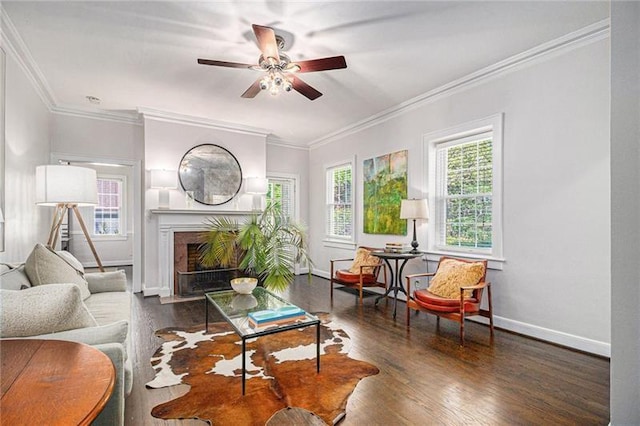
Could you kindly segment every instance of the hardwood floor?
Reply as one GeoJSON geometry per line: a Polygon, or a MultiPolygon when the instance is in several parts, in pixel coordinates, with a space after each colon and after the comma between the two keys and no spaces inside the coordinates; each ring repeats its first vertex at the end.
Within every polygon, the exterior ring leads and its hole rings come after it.
{"type": "MultiPolygon", "coordinates": [[[[411,329],[405,328],[405,303],[399,303],[397,320],[392,317],[393,303],[380,301],[378,308],[374,306],[374,297],[366,297],[363,308],[358,305],[356,296],[342,291],[334,291],[334,304],[330,306],[328,280],[314,276],[312,284],[304,277],[298,277],[285,294],[285,298],[311,312],[329,312],[337,323],[350,335],[353,345],[350,354],[353,358],[365,360],[379,367],[380,374],[361,380],[350,398],[342,425],[487,424],[495,425],[534,424],[573,425],[605,425],[609,423],[609,360],[574,351],[496,329],[494,346],[489,345],[489,334],[486,326],[467,321],[465,349],[458,346],[458,323],[441,319],[439,331],[434,317],[421,314],[412,317],[411,329]]],[[[135,352],[134,367],[134,388],[126,403],[127,425],[176,424],[204,424],[198,421],[161,421],[150,416],[151,407],[187,392],[188,387],[182,386],[177,389],[146,389],[144,384],[154,376],[149,360],[161,341],[152,334],[157,329],[172,326],[187,326],[204,324],[204,301],[196,301],[161,305],[157,297],[145,298],[135,294],[133,323],[135,352]]]]}

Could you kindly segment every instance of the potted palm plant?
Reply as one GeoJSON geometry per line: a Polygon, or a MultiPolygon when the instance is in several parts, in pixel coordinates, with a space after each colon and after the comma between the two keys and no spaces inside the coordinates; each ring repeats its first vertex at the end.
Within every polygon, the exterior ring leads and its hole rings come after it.
{"type": "Polygon", "coordinates": [[[211,218],[207,221],[207,230],[204,234],[204,241],[200,247],[201,262],[205,266],[219,265],[223,267],[229,267],[237,264],[238,268],[259,278],[268,290],[281,291],[287,288],[294,278],[293,268],[296,264],[305,260],[311,272],[312,262],[308,255],[306,233],[302,226],[286,217],[277,203],[269,203],[263,211],[253,213],[240,223],[234,219],[222,216],[211,218]]]}

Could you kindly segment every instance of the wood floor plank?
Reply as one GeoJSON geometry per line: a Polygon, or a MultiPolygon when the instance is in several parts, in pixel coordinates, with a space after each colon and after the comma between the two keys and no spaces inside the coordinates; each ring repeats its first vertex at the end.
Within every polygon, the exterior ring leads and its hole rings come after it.
{"type": "MultiPolygon", "coordinates": [[[[380,374],[365,379],[359,383],[348,402],[346,416],[341,425],[392,425],[437,424],[457,425],[476,424],[507,425],[519,424],[590,425],[605,425],[609,423],[609,360],[499,330],[492,347],[486,326],[470,322],[466,323],[466,347],[458,347],[458,324],[442,319],[438,328],[434,317],[423,314],[413,316],[410,330],[405,327],[405,304],[398,302],[398,316],[393,320],[393,304],[381,301],[376,308],[373,297],[364,298],[364,306],[359,306],[356,296],[340,291],[334,291],[334,304],[330,303],[328,281],[316,276],[309,285],[306,276],[297,278],[283,296],[309,312],[327,312],[352,338],[351,356],[375,364],[380,370],[380,374]]],[[[187,392],[186,386],[169,389],[145,389],[145,383],[154,377],[149,360],[161,341],[153,335],[155,330],[173,326],[189,327],[204,323],[204,301],[196,301],[161,305],[158,298],[135,295],[133,324],[135,356],[134,361],[134,388],[126,403],[127,425],[180,425],[205,424],[199,421],[161,421],[150,416],[151,407],[187,392]]]]}

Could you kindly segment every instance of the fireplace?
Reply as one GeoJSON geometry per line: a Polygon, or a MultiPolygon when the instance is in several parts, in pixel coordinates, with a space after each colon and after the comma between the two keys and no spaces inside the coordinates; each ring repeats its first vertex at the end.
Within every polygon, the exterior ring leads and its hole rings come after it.
{"type": "Polygon", "coordinates": [[[243,275],[238,268],[239,257],[237,255],[234,263],[225,267],[220,265],[204,266],[200,260],[200,248],[202,237],[202,232],[190,231],[192,232],[174,232],[174,294],[183,297],[201,295],[208,291],[230,289],[230,280],[243,275]]]}
{"type": "Polygon", "coordinates": [[[201,272],[199,271],[189,271],[188,258],[188,244],[200,244],[200,235],[207,229],[206,221],[214,217],[225,217],[242,222],[252,212],[235,210],[167,209],[150,210],[153,221],[156,225],[157,237],[148,242],[152,244],[145,248],[152,264],[157,265],[157,269],[151,271],[146,275],[143,289],[145,296],[158,295],[162,297],[173,296],[178,296],[180,292],[179,279],[178,273],[201,272]]]}

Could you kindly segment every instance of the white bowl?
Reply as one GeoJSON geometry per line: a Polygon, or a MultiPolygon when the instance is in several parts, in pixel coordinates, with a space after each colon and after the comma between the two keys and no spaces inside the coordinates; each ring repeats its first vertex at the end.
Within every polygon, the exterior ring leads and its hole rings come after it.
{"type": "Polygon", "coordinates": [[[251,294],[253,290],[257,285],[258,280],[256,278],[246,277],[241,277],[239,278],[235,278],[230,281],[233,290],[241,294],[251,294]]]}

